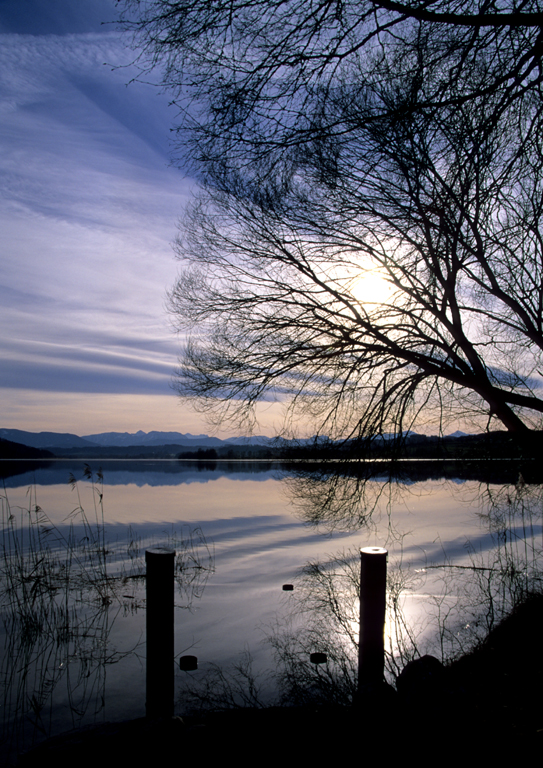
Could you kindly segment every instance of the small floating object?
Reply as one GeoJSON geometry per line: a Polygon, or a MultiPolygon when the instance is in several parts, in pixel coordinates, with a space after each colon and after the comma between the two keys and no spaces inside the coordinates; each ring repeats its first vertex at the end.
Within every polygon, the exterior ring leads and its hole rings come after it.
{"type": "Polygon", "coordinates": [[[315,652],[310,654],[310,662],[317,665],[320,664],[326,663],[327,659],[327,655],[324,653],[319,652],[315,652]]]}
{"type": "Polygon", "coordinates": [[[182,671],[193,671],[198,669],[198,660],[196,656],[186,655],[179,658],[179,666],[182,671]]]}
{"type": "Polygon", "coordinates": [[[285,584],[282,586],[282,590],[285,591],[293,591],[294,587],[293,588],[293,584],[285,584]]]}

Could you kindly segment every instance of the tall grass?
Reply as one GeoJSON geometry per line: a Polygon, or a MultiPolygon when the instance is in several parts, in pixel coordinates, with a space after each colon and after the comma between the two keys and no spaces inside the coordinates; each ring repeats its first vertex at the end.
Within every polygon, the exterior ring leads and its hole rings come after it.
{"type": "Polygon", "coordinates": [[[103,475],[85,466],[83,477],[89,481],[92,498],[90,515],[83,506],[78,481],[70,474],[69,483],[76,495],[77,504],[62,525],[56,525],[39,505],[35,487],[28,488],[26,507],[12,507],[5,489],[0,496],[0,610],[2,620],[0,680],[3,712],[0,757],[6,764],[20,748],[49,733],[61,710],[68,714],[74,727],[89,715],[98,716],[105,711],[105,681],[107,668],[130,656],[138,659],[142,638],[137,633],[125,648],[119,649],[112,640],[115,624],[124,617],[132,617],[145,607],[145,547],[163,544],[176,550],[175,574],[178,606],[187,607],[201,595],[214,564],[213,552],[200,530],[171,531],[159,540],[142,541],[128,525],[124,535],[113,540],[108,537],[104,504],[103,475]]]}

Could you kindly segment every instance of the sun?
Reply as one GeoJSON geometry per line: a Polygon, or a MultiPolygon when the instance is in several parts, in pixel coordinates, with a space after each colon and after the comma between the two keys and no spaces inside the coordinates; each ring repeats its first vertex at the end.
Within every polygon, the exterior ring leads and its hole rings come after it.
{"type": "Polygon", "coordinates": [[[374,271],[368,271],[362,276],[355,279],[350,288],[350,292],[355,299],[362,305],[373,304],[377,305],[390,303],[394,292],[394,286],[382,276],[374,271]]]}

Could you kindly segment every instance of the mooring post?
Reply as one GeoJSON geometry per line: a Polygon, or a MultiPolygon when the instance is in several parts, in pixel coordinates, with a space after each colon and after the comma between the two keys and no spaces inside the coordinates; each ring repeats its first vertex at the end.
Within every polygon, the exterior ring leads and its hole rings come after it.
{"type": "Polygon", "coordinates": [[[146,574],[146,717],[171,717],[173,713],[174,691],[174,571],[175,551],[165,547],[155,547],[145,551],[146,574]]]}
{"type": "Polygon", "coordinates": [[[360,616],[358,688],[359,695],[363,689],[379,687],[383,683],[384,675],[384,633],[386,602],[386,592],[387,550],[380,547],[367,547],[361,549],[360,616]]]}

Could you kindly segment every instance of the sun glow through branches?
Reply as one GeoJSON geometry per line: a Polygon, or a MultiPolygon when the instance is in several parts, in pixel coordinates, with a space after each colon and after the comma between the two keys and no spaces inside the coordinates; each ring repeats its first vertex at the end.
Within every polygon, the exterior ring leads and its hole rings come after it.
{"type": "Polygon", "coordinates": [[[354,279],[350,288],[350,292],[355,299],[361,304],[385,305],[390,303],[394,294],[394,286],[387,280],[375,271],[368,271],[363,276],[354,279]]]}

